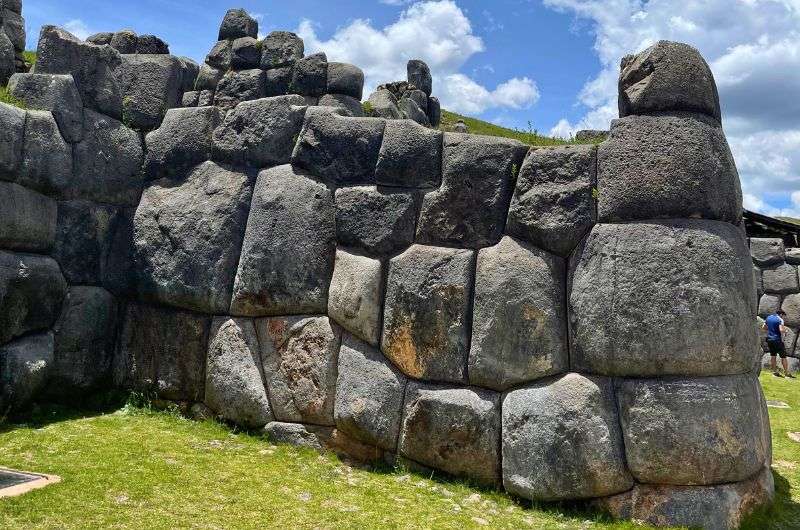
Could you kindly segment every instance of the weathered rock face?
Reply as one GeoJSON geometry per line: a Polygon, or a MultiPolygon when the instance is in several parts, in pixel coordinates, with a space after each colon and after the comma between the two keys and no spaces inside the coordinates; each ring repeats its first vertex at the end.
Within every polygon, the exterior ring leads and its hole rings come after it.
{"type": "Polygon", "coordinates": [[[327,58],[324,53],[318,53],[299,60],[294,64],[293,75],[290,87],[290,91],[294,93],[306,96],[320,96],[326,93],[328,79],[328,67],[327,58]]]}
{"type": "Polygon", "coordinates": [[[503,400],[502,436],[503,482],[507,491],[533,500],[548,501],[605,496],[626,491],[634,485],[625,463],[625,454],[611,379],[603,377],[588,377],[577,374],[568,374],[553,380],[547,380],[532,386],[512,391],[503,400]]]}
{"type": "Polygon", "coordinates": [[[258,339],[253,321],[248,319],[235,319],[221,317],[214,319],[211,329],[206,370],[205,403],[224,419],[249,428],[262,427],[273,419],[271,409],[261,371],[262,367],[258,339]]]}
{"type": "Polygon", "coordinates": [[[2,377],[0,381],[0,403],[5,408],[23,408],[44,389],[52,367],[53,357],[53,336],[51,332],[27,336],[18,340],[0,347],[0,373],[2,377]]]}
{"type": "Polygon", "coordinates": [[[341,330],[326,317],[277,317],[257,320],[256,327],[261,348],[261,358],[275,418],[280,421],[299,422],[321,425],[334,425],[334,400],[336,384],[338,351],[341,339],[341,330]]]}
{"type": "Polygon", "coordinates": [[[168,55],[136,55],[123,55],[121,65],[115,70],[123,95],[123,122],[130,127],[139,130],[152,130],[158,128],[168,110],[179,106],[182,93],[182,64],[178,58],[168,55]]]}
{"type": "Polygon", "coordinates": [[[188,312],[148,306],[135,303],[128,303],[123,324],[121,328],[118,349],[114,359],[113,372],[114,383],[119,387],[142,390],[155,390],[164,399],[199,401],[203,399],[205,384],[204,380],[206,353],[211,321],[210,317],[188,312]]]}
{"type": "Polygon", "coordinates": [[[472,295],[474,255],[472,251],[414,245],[408,250],[390,261],[386,292],[382,341],[382,350],[405,374],[418,379],[466,384],[467,377],[466,370],[469,343],[468,326],[469,301],[472,295]]]}
{"type": "Polygon", "coordinates": [[[456,245],[462,247],[479,248],[496,244],[502,235],[513,188],[513,183],[528,148],[521,143],[505,139],[453,133],[445,133],[444,138],[441,187],[425,195],[417,228],[417,242],[429,244],[456,245]]]}
{"type": "Polygon", "coordinates": [[[720,105],[716,86],[711,69],[696,49],[686,44],[661,40],[635,56],[627,56],[622,59],[619,83],[619,111],[621,118],[633,114],[642,114],[663,111],[691,111],[705,114],[721,121],[720,105]]]}
{"type": "Polygon", "coordinates": [[[800,289],[800,283],[798,283],[798,270],[796,266],[787,264],[783,264],[777,267],[763,270],[762,274],[764,291],[768,293],[785,294],[797,293],[800,289]]]}
{"type": "Polygon", "coordinates": [[[251,69],[249,70],[233,71],[229,72],[220,79],[216,87],[216,93],[214,99],[214,104],[225,109],[230,109],[244,101],[255,100],[266,96],[266,76],[264,71],[260,69],[251,69]]]}
{"type": "Polygon", "coordinates": [[[353,65],[344,63],[332,62],[327,64],[327,83],[326,92],[330,94],[340,94],[352,97],[360,101],[363,95],[364,75],[363,71],[359,68],[353,65]]]}
{"type": "Polygon", "coordinates": [[[763,295],[762,301],[759,305],[759,316],[767,315],[776,312],[778,306],[786,312],[784,319],[787,325],[794,327],[800,326],[800,294],[793,294],[785,297],[781,304],[781,297],[776,295],[763,295]],[[765,305],[762,307],[762,303],[765,305]]]}
{"type": "Polygon", "coordinates": [[[107,275],[112,272],[107,265],[112,252],[113,232],[121,212],[115,207],[95,204],[88,201],[63,201],[58,204],[58,220],[54,246],[52,255],[58,262],[65,277],[70,284],[102,285],[107,275]]]}
{"type": "Polygon", "coordinates": [[[26,114],[24,142],[23,149],[25,154],[16,182],[47,194],[62,196],[68,193],[69,188],[73,185],[73,149],[60,135],[57,124],[51,112],[45,111],[29,110],[26,114]]]}
{"type": "Polygon", "coordinates": [[[244,37],[250,37],[255,38],[258,33],[258,22],[253,18],[243,9],[229,9],[225,15],[220,28],[218,40],[233,39],[244,37]]]}
{"type": "Polygon", "coordinates": [[[765,294],[760,297],[758,308],[758,315],[763,318],[775,313],[781,308],[781,295],[765,294]]]}
{"type": "Polygon", "coordinates": [[[295,34],[290,32],[280,31],[274,31],[267,35],[262,44],[262,51],[261,68],[267,70],[275,68],[279,68],[293,65],[304,57],[304,42],[295,34]]]}
{"type": "Polygon", "coordinates": [[[250,37],[241,37],[233,41],[231,45],[231,67],[235,69],[248,69],[259,68],[261,59],[261,51],[257,39],[250,37]]]}
{"type": "Polygon", "coordinates": [[[768,266],[778,264],[784,261],[785,257],[785,250],[783,240],[779,238],[750,238],[750,251],[753,261],[760,266],[768,266]]]}
{"type": "Polygon", "coordinates": [[[406,382],[406,378],[384,358],[380,351],[355,338],[351,335],[345,334],[342,339],[342,343],[338,359],[338,373],[334,414],[337,427],[341,430],[362,441],[389,451],[395,451],[399,434],[406,382]]]}
{"type": "Polygon", "coordinates": [[[51,111],[57,123],[61,134],[67,142],[73,143],[81,141],[83,134],[83,103],[74,80],[71,75],[36,74],[25,73],[12,76],[8,84],[8,91],[14,97],[22,101],[30,108],[51,111]]]}
{"type": "Polygon", "coordinates": [[[410,120],[392,120],[387,122],[376,168],[376,183],[380,186],[407,188],[435,188],[440,185],[441,175],[441,158],[443,133],[422,126],[410,120]]]}
{"type": "Polygon", "coordinates": [[[426,63],[420,60],[412,60],[407,63],[407,76],[409,84],[412,84],[425,93],[426,96],[430,96],[432,91],[432,78],[430,70],[426,63]]]}
{"type": "Polygon", "coordinates": [[[389,90],[383,89],[379,89],[368,97],[369,106],[376,117],[394,120],[399,120],[404,118],[398,106],[397,100],[389,90]]]}
{"type": "Polygon", "coordinates": [[[235,315],[250,316],[262,316],[323,313],[327,310],[329,288],[335,257],[335,215],[333,193],[324,185],[295,170],[290,166],[280,166],[261,172],[256,183],[234,286],[230,312],[235,315]]]}
{"type": "Polygon", "coordinates": [[[677,485],[707,485],[741,481],[755,475],[765,463],[768,449],[762,437],[762,397],[757,379],[751,373],[739,376],[690,379],[653,380],[643,379],[622,381],[617,392],[628,466],[636,480],[643,483],[677,485]]]}
{"type": "Polygon", "coordinates": [[[0,177],[4,180],[15,180],[18,178],[17,171],[22,162],[22,158],[24,139],[26,112],[16,107],[4,103],[0,103],[0,119],[5,127],[0,128],[0,177]]]}
{"type": "Polygon", "coordinates": [[[505,236],[498,245],[479,251],[476,270],[471,347],[469,357],[469,376],[471,384],[501,391],[518,384],[566,371],[568,367],[568,345],[567,341],[565,284],[566,272],[563,260],[505,236]]]}
{"type": "Polygon", "coordinates": [[[507,233],[531,242],[538,247],[561,256],[567,257],[596,222],[596,207],[593,195],[596,184],[596,148],[592,146],[567,146],[561,147],[532,149],[528,154],[518,176],[508,215],[507,233]]]}
{"type": "Polygon", "coordinates": [[[336,225],[337,239],[340,245],[355,248],[371,256],[389,256],[407,248],[413,243],[417,211],[416,202],[411,194],[388,191],[371,187],[354,187],[350,188],[339,188],[336,192],[336,225]]]}
{"type": "Polygon", "coordinates": [[[353,117],[363,117],[365,116],[361,101],[350,96],[338,94],[327,94],[319,98],[318,106],[323,107],[331,107],[336,108],[338,112],[344,116],[353,117]]]}
{"type": "Polygon", "coordinates": [[[501,474],[499,449],[500,445],[500,394],[477,389],[440,387],[416,383],[409,383],[406,393],[404,409],[404,418],[400,436],[398,450],[401,455],[424,465],[440,469],[452,475],[466,477],[490,485],[499,483],[501,474]]]}
{"type": "Polygon", "coordinates": [[[22,254],[0,251],[0,344],[5,344],[14,338],[33,331],[45,330],[51,327],[59,315],[62,303],[67,291],[67,286],[57,264],[52,258],[27,254],[22,254]]]}
{"type": "Polygon", "coordinates": [[[709,375],[745,373],[753,369],[756,338],[752,322],[756,311],[753,296],[753,279],[749,257],[740,230],[726,223],[693,220],[596,225],[573,259],[571,265],[570,318],[572,338],[571,363],[572,370],[618,376],[709,375]],[[702,324],[712,314],[716,325],[710,327],[702,324]]]}
{"type": "Polygon", "coordinates": [[[251,180],[248,175],[229,170],[208,161],[194,169],[181,184],[166,180],[155,181],[144,193],[134,220],[134,246],[140,293],[146,300],[212,314],[225,314],[229,308],[237,260],[241,248],[252,190],[251,180]]]}
{"type": "Polygon", "coordinates": [[[721,126],[709,118],[699,115],[676,114],[659,116],[631,116],[613,121],[609,138],[598,147],[598,214],[600,222],[610,222],[660,218],[692,218],[697,217],[720,220],[738,224],[742,214],[741,206],[742,198],[737,170],[721,126]]]}
{"type": "Polygon", "coordinates": [[[374,346],[378,345],[380,338],[381,324],[380,320],[383,303],[383,273],[380,261],[349,253],[343,250],[337,250],[334,272],[331,282],[328,301],[328,315],[341,326],[361,339],[374,346]]]}
{"type": "Polygon", "coordinates": [[[57,205],[55,201],[43,195],[13,183],[0,182],[0,195],[3,199],[0,203],[0,248],[22,251],[37,252],[45,252],[51,249],[55,240],[57,212],[57,205]]]}

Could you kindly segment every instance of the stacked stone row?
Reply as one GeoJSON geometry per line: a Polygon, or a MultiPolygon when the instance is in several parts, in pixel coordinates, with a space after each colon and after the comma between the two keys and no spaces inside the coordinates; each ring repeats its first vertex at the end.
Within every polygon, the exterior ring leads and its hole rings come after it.
{"type": "Polygon", "coordinates": [[[24,18],[22,16],[22,0],[0,0],[0,86],[5,86],[9,79],[14,73],[27,71],[27,66],[24,59],[23,53],[25,49],[26,35],[24,18]]]}
{"type": "Polygon", "coordinates": [[[371,115],[388,119],[409,119],[428,127],[438,128],[441,121],[441,107],[438,98],[432,96],[432,76],[428,65],[420,60],[412,60],[407,63],[407,80],[380,85],[368,100],[371,115]]]}
{"type": "Polygon", "coordinates": [[[283,31],[272,32],[262,40],[258,40],[258,22],[240,8],[227,11],[220,28],[218,42],[208,54],[196,80],[195,90],[185,93],[182,101],[183,107],[196,107],[217,106],[227,110],[244,101],[291,94],[307,97],[307,104],[340,108],[345,115],[364,116],[361,102],[364,80],[363,70],[349,64],[329,61],[323,52],[306,57],[304,43],[296,34],[283,31]]]}
{"type": "Polygon", "coordinates": [[[109,45],[121,54],[169,54],[169,46],[164,40],[154,35],[138,35],[132,30],[127,29],[115,32],[102,32],[94,34],[86,39],[87,42],[98,45],[109,45]]]}

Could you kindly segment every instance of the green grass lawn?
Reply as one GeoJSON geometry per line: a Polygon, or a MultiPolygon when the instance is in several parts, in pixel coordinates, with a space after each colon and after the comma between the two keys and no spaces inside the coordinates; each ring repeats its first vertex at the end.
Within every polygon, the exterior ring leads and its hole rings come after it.
{"type": "Polygon", "coordinates": [[[450,131],[458,120],[462,120],[467,126],[470,133],[474,134],[504,137],[518,140],[529,145],[543,146],[560,145],[580,143],[595,143],[593,142],[579,142],[573,139],[567,139],[555,138],[542,135],[537,131],[532,128],[530,130],[524,131],[502,127],[482,120],[468,117],[445,110],[442,110],[442,116],[440,128],[445,131],[450,131]]]}
{"type": "MultiPolygon", "coordinates": [[[[622,529],[643,528],[633,523],[615,523],[569,506],[528,507],[501,493],[473,488],[463,483],[391,469],[369,470],[350,466],[335,457],[284,446],[275,446],[259,436],[233,431],[215,422],[195,422],[173,414],[126,406],[102,413],[82,414],[56,407],[41,409],[30,424],[9,424],[0,434],[0,465],[62,476],[62,482],[12,499],[0,499],[0,528],[263,528],[284,526],[288,528],[511,528],[622,529]]],[[[756,515],[747,528],[800,528],[800,446],[786,438],[786,430],[800,430],[800,382],[763,377],[768,398],[789,402],[791,410],[771,409],[775,441],[775,468],[779,490],[776,507],[756,515]]]]}

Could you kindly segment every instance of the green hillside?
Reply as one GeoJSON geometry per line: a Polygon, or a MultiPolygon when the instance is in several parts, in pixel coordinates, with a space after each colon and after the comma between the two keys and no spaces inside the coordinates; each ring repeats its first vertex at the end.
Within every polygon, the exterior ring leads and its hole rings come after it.
{"type": "Polygon", "coordinates": [[[442,109],[442,116],[440,129],[444,131],[451,131],[458,120],[462,120],[466,124],[470,133],[474,134],[504,137],[514,139],[532,145],[542,146],[553,145],[560,145],[582,143],[595,143],[593,142],[580,142],[573,139],[564,139],[545,136],[540,134],[534,128],[528,131],[524,131],[502,127],[482,120],[465,116],[442,109]]]}

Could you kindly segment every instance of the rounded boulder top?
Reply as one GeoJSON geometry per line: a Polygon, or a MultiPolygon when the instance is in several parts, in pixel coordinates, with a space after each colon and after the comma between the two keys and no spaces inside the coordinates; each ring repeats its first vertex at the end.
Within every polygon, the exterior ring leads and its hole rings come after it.
{"type": "Polygon", "coordinates": [[[257,21],[252,17],[243,9],[232,9],[228,10],[221,24],[218,39],[220,41],[228,39],[235,39],[243,37],[248,37],[257,38],[259,25],[257,21]]]}

